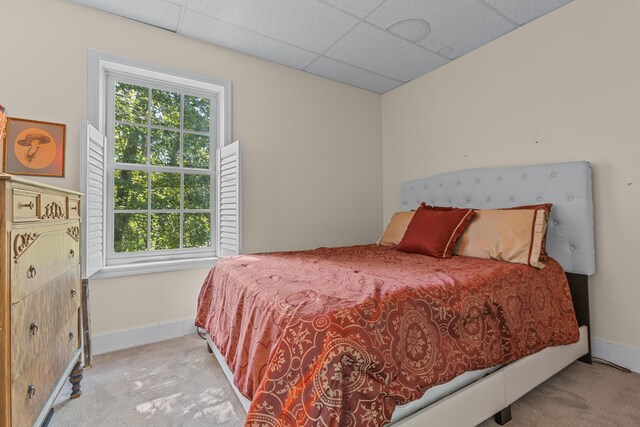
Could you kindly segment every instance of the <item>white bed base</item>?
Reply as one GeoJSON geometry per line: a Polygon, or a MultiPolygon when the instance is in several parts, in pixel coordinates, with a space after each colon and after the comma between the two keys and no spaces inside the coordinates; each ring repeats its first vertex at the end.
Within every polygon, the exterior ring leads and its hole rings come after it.
{"type": "MultiPolygon", "coordinates": [[[[548,348],[507,365],[405,418],[393,424],[397,427],[421,427],[427,425],[442,427],[455,427],[474,426],[506,408],[527,393],[584,355],[588,353],[588,329],[583,325],[580,329],[580,340],[573,344],[548,348]]],[[[247,412],[252,402],[241,394],[233,382],[233,375],[221,354],[207,333],[206,338],[210,349],[217,359],[234,391],[247,412]]]]}
{"type": "Polygon", "coordinates": [[[507,365],[470,385],[457,391],[416,413],[398,422],[393,426],[404,427],[415,427],[429,425],[441,427],[450,427],[474,426],[506,408],[525,394],[539,385],[588,352],[588,338],[587,327],[583,325],[580,329],[580,340],[576,343],[569,345],[548,348],[507,365]]]}

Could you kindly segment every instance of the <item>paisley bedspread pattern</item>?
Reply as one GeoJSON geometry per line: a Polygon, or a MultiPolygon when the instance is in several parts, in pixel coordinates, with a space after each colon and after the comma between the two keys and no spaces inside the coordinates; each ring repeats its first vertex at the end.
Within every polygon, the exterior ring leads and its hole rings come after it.
{"type": "Polygon", "coordinates": [[[380,426],[388,423],[395,406],[417,399],[430,387],[449,381],[463,372],[507,363],[549,347],[577,342],[579,334],[566,277],[560,265],[551,259],[542,271],[525,265],[457,256],[450,259],[438,259],[400,252],[375,245],[324,248],[308,251],[247,255],[221,260],[208,275],[200,292],[196,325],[206,329],[234,372],[234,381],[241,393],[253,401],[245,425],[285,426],[304,425],[338,426],[380,426]]]}

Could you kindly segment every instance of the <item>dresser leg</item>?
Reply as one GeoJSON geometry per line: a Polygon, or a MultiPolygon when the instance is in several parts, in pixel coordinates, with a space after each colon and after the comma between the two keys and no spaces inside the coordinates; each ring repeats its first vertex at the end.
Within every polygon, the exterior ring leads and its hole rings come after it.
{"type": "Polygon", "coordinates": [[[70,399],[75,399],[80,397],[82,393],[80,383],[83,377],[83,368],[80,360],[78,360],[73,369],[70,375],[70,379],[69,380],[72,385],[72,391],[70,399]]]}

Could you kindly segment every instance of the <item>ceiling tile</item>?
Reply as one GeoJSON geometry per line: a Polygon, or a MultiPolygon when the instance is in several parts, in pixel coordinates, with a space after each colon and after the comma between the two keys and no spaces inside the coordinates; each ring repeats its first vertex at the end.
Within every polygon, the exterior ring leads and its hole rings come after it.
{"type": "Polygon", "coordinates": [[[364,17],[372,11],[385,0],[321,0],[328,3],[359,17],[364,17]]]}
{"type": "Polygon", "coordinates": [[[302,70],[318,56],[312,53],[252,32],[199,13],[186,9],[180,28],[178,33],[212,43],[248,54],[302,70]]]}
{"type": "Polygon", "coordinates": [[[380,76],[364,70],[324,57],[320,57],[309,66],[305,71],[345,83],[371,91],[379,93],[384,93],[402,84],[402,82],[380,76]]]}
{"type": "Polygon", "coordinates": [[[482,0],[486,3],[494,7],[519,24],[523,24],[548,13],[553,10],[572,1],[573,0],[537,0],[533,1],[529,0],[482,0]]]}
{"type": "Polygon", "coordinates": [[[188,8],[253,31],[315,52],[321,53],[334,43],[350,30],[358,21],[355,17],[351,16],[317,0],[277,0],[190,0],[187,5],[188,8]]]}
{"type": "Polygon", "coordinates": [[[140,0],[136,1],[124,0],[73,0],[74,2],[88,6],[121,16],[146,23],[172,31],[176,31],[178,24],[182,7],[176,3],[181,0],[168,1],[162,0],[140,0]]]}
{"type": "Polygon", "coordinates": [[[431,50],[452,59],[477,48],[516,28],[511,22],[498,13],[475,0],[458,0],[454,2],[447,0],[389,0],[368,17],[367,21],[431,50]]]}
{"type": "Polygon", "coordinates": [[[326,52],[325,56],[401,81],[405,82],[411,80],[448,62],[446,59],[425,50],[414,44],[401,39],[385,31],[363,22],[326,52]]]}

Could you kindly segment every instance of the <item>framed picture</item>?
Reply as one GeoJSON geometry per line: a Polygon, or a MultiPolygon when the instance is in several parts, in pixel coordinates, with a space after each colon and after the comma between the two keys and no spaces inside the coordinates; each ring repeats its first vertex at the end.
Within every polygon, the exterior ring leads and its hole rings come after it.
{"type": "Polygon", "coordinates": [[[66,125],[62,124],[14,118],[8,118],[4,145],[3,172],[11,174],[41,176],[64,177],[65,139],[66,125]]]}

